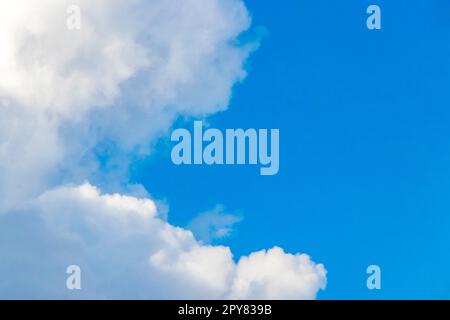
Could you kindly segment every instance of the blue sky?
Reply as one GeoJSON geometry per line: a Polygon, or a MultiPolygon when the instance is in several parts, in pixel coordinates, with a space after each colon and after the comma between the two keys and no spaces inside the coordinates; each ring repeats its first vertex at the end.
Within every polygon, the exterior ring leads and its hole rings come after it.
{"type": "Polygon", "coordinates": [[[450,212],[450,40],[450,4],[448,0],[406,1],[285,1],[277,4],[256,0],[179,0],[163,1],[59,0],[49,1],[0,1],[0,244],[0,298],[63,299],[315,299],[367,299],[450,298],[449,256],[450,212]],[[171,133],[178,128],[192,128],[194,120],[204,120],[211,128],[280,129],[280,167],[278,175],[260,176],[260,166],[175,166],[171,160],[171,133]],[[374,3],[382,9],[382,30],[368,30],[366,8],[374,3]],[[367,290],[367,266],[380,265],[382,290],[367,290]],[[76,270],[84,285],[70,288],[67,270],[76,270]]]}
{"type": "MultiPolygon", "coordinates": [[[[196,214],[222,204],[228,210],[242,213],[244,220],[238,224],[230,237],[215,242],[231,246],[236,257],[277,244],[290,252],[305,252],[328,269],[328,288],[318,294],[320,299],[337,299],[450,298],[450,277],[446,271],[450,268],[450,126],[450,4],[443,0],[421,1],[287,1],[277,4],[255,0],[246,0],[246,4],[254,19],[250,36],[262,34],[261,46],[247,62],[248,77],[234,89],[229,110],[208,117],[208,122],[215,128],[280,128],[280,171],[277,176],[262,177],[256,167],[216,166],[175,166],[170,163],[170,136],[163,138],[152,156],[133,165],[132,181],[143,184],[156,198],[166,199],[170,206],[169,222],[185,227],[196,214]],[[369,31],[366,27],[366,8],[371,4],[380,5],[382,12],[382,31],[369,31]],[[382,291],[369,291],[366,287],[366,268],[373,263],[382,268],[382,291]]],[[[185,121],[179,120],[173,127],[191,127],[190,118],[185,121]]]]}

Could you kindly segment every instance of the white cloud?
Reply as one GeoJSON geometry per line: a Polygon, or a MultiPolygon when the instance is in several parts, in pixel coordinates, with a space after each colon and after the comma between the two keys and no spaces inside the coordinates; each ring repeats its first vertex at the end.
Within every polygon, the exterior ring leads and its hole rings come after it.
{"type": "Polygon", "coordinates": [[[87,183],[77,187],[64,186],[44,193],[20,212],[0,217],[1,225],[6,227],[0,238],[0,270],[2,277],[0,284],[0,297],[55,298],[183,298],[187,299],[196,298],[210,299],[227,298],[252,299],[271,299],[282,298],[313,299],[320,288],[325,286],[326,276],[323,266],[314,264],[306,255],[290,255],[277,248],[252,254],[248,257],[242,257],[236,265],[228,247],[203,245],[196,240],[190,231],[172,226],[158,217],[155,203],[149,199],[141,199],[117,194],[103,195],[94,187],[87,183]],[[64,288],[65,267],[75,264],[82,268],[82,291],[70,292],[64,288]]]}
{"type": "Polygon", "coordinates": [[[237,274],[235,278],[231,292],[231,297],[235,299],[246,299],[250,297],[254,299],[313,299],[316,293],[321,289],[325,289],[326,283],[326,271],[323,265],[312,262],[309,256],[304,254],[286,254],[280,247],[276,247],[270,250],[253,253],[247,257],[242,257],[237,266],[237,274]]]}
{"type": "Polygon", "coordinates": [[[28,0],[10,1],[0,1],[0,102],[1,120],[0,137],[0,175],[5,178],[0,182],[1,200],[0,211],[5,211],[22,201],[23,197],[32,198],[44,189],[65,181],[109,178],[105,173],[99,171],[97,157],[99,153],[110,161],[114,171],[112,180],[127,183],[127,167],[132,156],[149,153],[149,147],[158,134],[168,129],[178,115],[206,115],[226,108],[234,84],[245,76],[243,65],[254,45],[237,45],[237,36],[250,26],[250,18],[241,0],[163,0],[155,1],[135,0],[131,1],[109,0],[37,0],[30,4],[28,0]],[[66,28],[67,8],[70,4],[76,4],[81,8],[82,30],[71,31],[66,28]]]}
{"type": "Polygon", "coordinates": [[[255,44],[239,45],[236,38],[250,26],[249,14],[241,0],[96,0],[14,0],[0,0],[0,178],[0,297],[5,298],[208,298],[247,297],[276,298],[286,296],[304,298],[313,298],[326,281],[323,269],[303,256],[292,256],[276,250],[244,257],[236,264],[228,247],[202,245],[196,240],[190,231],[172,226],[162,219],[153,200],[120,194],[102,195],[90,184],[80,184],[86,180],[94,181],[108,190],[146,194],[139,186],[128,187],[128,163],[136,156],[147,154],[152,142],[180,115],[205,116],[227,108],[233,85],[245,77],[244,63],[255,44]],[[72,264],[81,265],[83,272],[83,291],[74,293],[65,289],[65,268],[72,264]],[[83,24],[80,31],[69,31],[66,26],[68,4],[80,5],[83,24]],[[99,163],[98,155],[109,162],[99,163]]]}
{"type": "Polygon", "coordinates": [[[218,205],[215,209],[200,214],[190,221],[186,228],[193,232],[196,238],[206,243],[211,243],[213,240],[228,237],[232,233],[234,225],[238,223],[242,220],[241,216],[236,214],[226,213],[223,205],[218,205]]]}
{"type": "Polygon", "coordinates": [[[0,95],[31,112],[51,111],[55,115],[69,117],[80,116],[89,107],[111,102],[119,93],[119,84],[128,79],[139,69],[148,65],[145,48],[137,43],[135,38],[139,30],[128,28],[123,31],[119,30],[125,21],[118,19],[119,10],[127,9],[127,6],[120,5],[120,1],[79,1],[79,5],[83,7],[83,28],[78,32],[69,31],[66,27],[66,9],[71,2],[55,0],[39,0],[30,5],[29,1],[20,0],[16,1],[1,1],[0,8],[2,14],[0,22],[0,49],[4,58],[0,64],[0,95]]]}

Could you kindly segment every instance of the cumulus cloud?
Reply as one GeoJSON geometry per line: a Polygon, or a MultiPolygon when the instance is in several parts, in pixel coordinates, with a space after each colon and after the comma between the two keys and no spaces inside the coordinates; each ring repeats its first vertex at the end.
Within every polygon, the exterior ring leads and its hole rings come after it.
{"type": "Polygon", "coordinates": [[[111,104],[121,94],[120,87],[126,81],[138,77],[139,82],[137,94],[146,108],[158,108],[169,107],[181,110],[204,112],[213,112],[227,105],[232,84],[244,76],[242,62],[248,54],[248,48],[239,48],[233,43],[238,35],[249,27],[250,19],[242,2],[238,0],[220,1],[178,0],[142,1],[99,0],[95,1],[39,0],[30,5],[28,0],[1,1],[0,46],[3,58],[0,64],[0,96],[32,111],[50,110],[53,114],[71,118],[82,115],[87,109],[111,104]],[[82,28],[76,31],[66,29],[66,9],[71,4],[79,5],[82,15],[82,28]]]}
{"type": "Polygon", "coordinates": [[[302,254],[286,254],[280,247],[276,247],[270,250],[253,253],[247,257],[242,257],[237,266],[237,273],[231,291],[231,297],[235,299],[247,299],[250,297],[254,299],[312,299],[319,290],[325,288],[326,284],[326,272],[323,265],[313,263],[308,255],[302,254]]]}
{"type": "Polygon", "coordinates": [[[35,197],[45,188],[54,186],[62,181],[81,182],[94,176],[99,180],[108,176],[99,177],[99,158],[109,159],[104,171],[115,171],[113,180],[122,179],[126,184],[128,163],[133,156],[148,154],[151,143],[158,135],[168,129],[178,115],[203,116],[227,108],[233,85],[245,77],[243,65],[254,44],[238,44],[238,36],[250,27],[250,17],[241,0],[161,0],[157,1],[83,0],[38,0],[30,4],[28,0],[0,1],[0,53],[0,107],[2,112],[0,134],[0,173],[4,178],[0,183],[0,189],[5,198],[0,207],[4,211],[21,201],[21,197],[35,197]],[[71,3],[81,8],[81,29],[73,31],[66,28],[67,10],[71,3]]]}
{"type": "MultiPolygon", "coordinates": [[[[235,262],[229,247],[205,245],[197,240],[189,230],[172,226],[160,217],[164,215],[142,187],[129,185],[127,169],[134,157],[148,155],[152,143],[180,116],[205,116],[227,108],[234,84],[245,78],[244,63],[256,44],[239,42],[239,36],[250,27],[251,19],[242,0],[96,0],[22,0],[0,1],[0,210],[0,297],[5,298],[291,298],[314,298],[318,290],[324,287],[326,278],[323,266],[312,263],[306,255],[290,255],[277,248],[252,254],[235,262]],[[83,290],[71,293],[65,289],[66,266],[78,264],[83,271],[83,290]],[[71,31],[66,28],[68,4],[81,7],[81,30],[71,31]],[[104,194],[86,180],[93,181],[109,192],[104,194]]],[[[218,231],[228,230],[231,223],[227,222],[218,231]]]]}
{"type": "Polygon", "coordinates": [[[102,298],[147,298],[159,299],[163,298],[244,299],[313,299],[319,289],[324,288],[326,279],[324,266],[313,263],[307,255],[289,255],[279,248],[258,252],[242,258],[235,264],[229,247],[203,245],[196,240],[190,231],[172,226],[158,217],[155,201],[116,194],[101,194],[97,188],[87,183],[77,187],[66,186],[47,191],[19,212],[1,216],[0,221],[4,229],[0,236],[0,271],[2,275],[0,282],[0,297],[7,298],[102,298]],[[82,290],[75,293],[67,291],[64,286],[65,269],[72,264],[79,265],[82,271],[82,290]]]}

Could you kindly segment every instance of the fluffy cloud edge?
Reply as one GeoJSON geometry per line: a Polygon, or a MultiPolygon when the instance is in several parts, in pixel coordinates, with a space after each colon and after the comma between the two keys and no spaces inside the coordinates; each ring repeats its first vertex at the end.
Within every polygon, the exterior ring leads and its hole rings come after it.
{"type": "Polygon", "coordinates": [[[288,254],[279,248],[256,252],[235,262],[230,248],[201,244],[188,230],[173,226],[161,219],[155,202],[148,198],[138,198],[117,193],[103,194],[90,183],[79,185],[81,181],[99,176],[100,186],[120,190],[129,181],[126,173],[103,172],[96,156],[109,157],[113,168],[125,172],[134,153],[147,154],[149,142],[157,138],[157,133],[166,130],[178,115],[205,116],[227,108],[233,86],[245,77],[244,63],[254,47],[237,45],[237,37],[250,27],[251,18],[242,0],[186,0],[125,2],[118,0],[37,0],[30,7],[27,0],[0,3],[0,48],[6,59],[0,61],[0,224],[0,298],[126,298],[259,298],[288,298],[313,299],[326,283],[326,272],[322,265],[313,263],[308,256],[288,254]],[[83,290],[77,294],[66,290],[64,269],[70,264],[79,264],[83,271],[83,290]],[[83,24],[80,32],[72,33],[65,29],[66,6],[76,4],[82,8],[83,24]],[[63,185],[70,180],[74,185],[63,185]]]}
{"type": "Polygon", "coordinates": [[[42,298],[87,298],[186,299],[315,299],[318,292],[326,287],[326,271],[322,264],[316,264],[305,254],[289,254],[279,247],[255,252],[240,258],[235,263],[230,247],[206,245],[196,240],[191,231],[170,224],[159,217],[155,202],[148,198],[139,198],[116,194],[102,194],[98,188],[86,183],[79,186],[62,186],[46,192],[39,197],[23,211],[28,218],[31,214],[33,220],[23,219],[20,224],[7,224],[8,217],[17,213],[0,216],[9,228],[7,233],[8,241],[1,241],[0,266],[2,274],[8,278],[9,286],[0,286],[0,297],[6,298],[11,287],[15,286],[15,292],[20,295],[42,298]],[[66,267],[73,264],[80,265],[83,271],[83,289],[73,296],[64,288],[64,279],[54,275],[58,272],[63,275],[66,267]],[[29,257],[31,247],[36,245],[40,253],[39,260],[29,257]],[[40,287],[41,291],[31,294],[26,292],[31,287],[40,287]],[[31,276],[34,268],[43,271],[43,275],[31,276]],[[28,230],[25,242],[20,237],[22,230],[28,230]],[[21,280],[24,274],[29,276],[25,284],[21,280]],[[51,242],[49,250],[42,249],[51,242]],[[14,265],[23,258],[21,266],[14,265]],[[42,284],[43,278],[48,279],[48,283],[42,284]],[[115,283],[113,288],[107,283],[115,283]]]}

